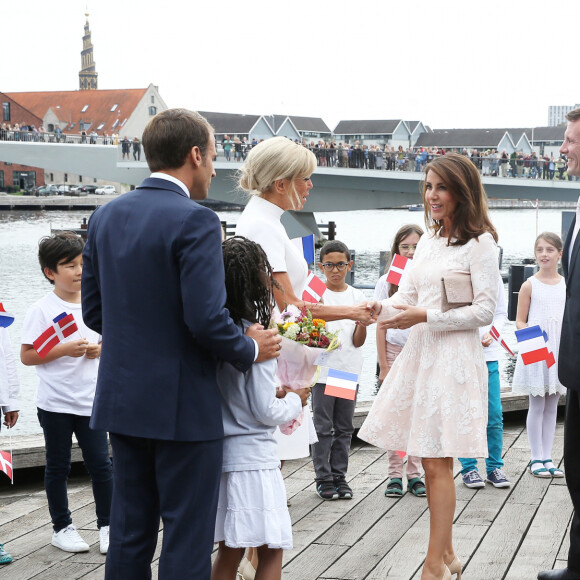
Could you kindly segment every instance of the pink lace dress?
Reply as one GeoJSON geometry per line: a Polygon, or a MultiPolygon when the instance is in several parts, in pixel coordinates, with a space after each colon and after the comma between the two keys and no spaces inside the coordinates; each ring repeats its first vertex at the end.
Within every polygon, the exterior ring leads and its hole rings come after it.
{"type": "Polygon", "coordinates": [[[498,258],[497,247],[491,235],[486,233],[462,246],[447,246],[447,238],[430,235],[421,236],[415,256],[413,267],[394,296],[384,301],[381,317],[391,317],[400,312],[390,306],[397,304],[417,305],[427,309],[427,322],[415,325],[405,346],[390,370],[359,433],[359,438],[384,449],[402,451],[418,457],[487,457],[487,369],[477,328],[491,323],[497,302],[498,258]],[[474,295],[473,305],[441,312],[441,278],[447,273],[470,272],[474,295]]]}

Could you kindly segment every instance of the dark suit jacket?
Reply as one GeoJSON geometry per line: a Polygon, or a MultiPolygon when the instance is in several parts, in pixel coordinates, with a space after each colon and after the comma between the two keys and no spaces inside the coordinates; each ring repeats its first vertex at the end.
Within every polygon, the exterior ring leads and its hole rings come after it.
{"type": "Polygon", "coordinates": [[[91,424],[93,428],[130,436],[179,441],[200,441],[223,438],[220,397],[216,381],[216,358],[221,358],[242,371],[249,369],[254,359],[254,343],[234,324],[225,308],[225,288],[219,219],[214,212],[192,201],[179,186],[163,179],[148,178],[136,189],[99,208],[89,222],[87,243],[83,255],[82,303],[84,322],[103,336],[102,352],[91,424]]]}
{"type": "Polygon", "coordinates": [[[569,230],[563,253],[562,263],[566,284],[566,298],[558,360],[558,373],[560,382],[569,389],[580,390],[580,233],[576,238],[574,246],[570,247],[571,240],[576,222],[575,218],[569,230]],[[570,254],[571,255],[570,266],[568,267],[570,254]]]}

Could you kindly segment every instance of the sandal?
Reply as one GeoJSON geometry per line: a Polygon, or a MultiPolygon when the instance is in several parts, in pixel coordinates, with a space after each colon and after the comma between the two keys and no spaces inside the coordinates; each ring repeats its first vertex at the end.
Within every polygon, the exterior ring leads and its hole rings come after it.
{"type": "Polygon", "coordinates": [[[548,478],[552,477],[548,469],[546,469],[543,465],[544,462],[541,460],[531,460],[528,466],[530,473],[534,476],[540,478],[548,478]],[[533,469],[533,464],[539,464],[543,466],[541,468],[533,469]]]}
{"type": "MultiPolygon", "coordinates": [[[[564,472],[560,469],[556,467],[552,467],[554,468],[545,468],[548,470],[552,477],[557,478],[561,478],[565,477],[564,472]]],[[[543,461],[543,464],[549,463],[553,463],[551,459],[548,459],[543,461]]]]}
{"type": "Polygon", "coordinates": [[[403,493],[402,479],[398,478],[392,478],[386,488],[385,493],[385,497],[391,497],[398,498],[402,497],[403,493]]]}
{"type": "Polygon", "coordinates": [[[408,480],[408,491],[417,497],[426,497],[426,490],[424,482],[418,477],[408,480]]]}

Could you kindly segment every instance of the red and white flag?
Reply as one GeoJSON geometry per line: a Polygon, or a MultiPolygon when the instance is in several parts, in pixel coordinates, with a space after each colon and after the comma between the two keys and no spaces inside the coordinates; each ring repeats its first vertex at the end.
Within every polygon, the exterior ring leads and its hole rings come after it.
{"type": "Polygon", "coordinates": [[[64,312],[53,319],[53,324],[34,341],[33,345],[42,360],[44,359],[53,348],[67,337],[76,332],[78,328],[72,313],[70,315],[64,312]]]}
{"type": "Polygon", "coordinates": [[[2,327],[6,328],[11,325],[14,321],[14,316],[6,312],[4,308],[2,303],[0,303],[0,327],[2,327]]]}
{"type": "Polygon", "coordinates": [[[12,460],[12,456],[10,452],[6,451],[0,451],[0,471],[5,473],[11,480],[13,484],[13,475],[12,460]]]}
{"type": "Polygon", "coordinates": [[[386,280],[391,284],[399,286],[403,274],[410,260],[398,254],[395,254],[392,261],[388,271],[386,280]]]}
{"type": "Polygon", "coordinates": [[[514,354],[509,347],[508,347],[503,338],[494,326],[492,326],[489,333],[493,339],[501,345],[511,356],[515,356],[514,354]]]}
{"type": "Polygon", "coordinates": [[[314,273],[309,271],[306,286],[302,296],[302,300],[313,303],[317,303],[321,300],[323,295],[327,288],[324,282],[321,281],[314,273]]]}

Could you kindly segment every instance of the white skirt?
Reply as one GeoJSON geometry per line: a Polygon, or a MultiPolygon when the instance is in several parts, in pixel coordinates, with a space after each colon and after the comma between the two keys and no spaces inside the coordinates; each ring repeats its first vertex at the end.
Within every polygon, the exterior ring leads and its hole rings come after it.
{"type": "Polygon", "coordinates": [[[265,545],[272,549],[292,549],[292,526],[287,504],[286,488],[279,468],[259,470],[224,472],[221,476],[214,538],[214,542],[225,541],[226,546],[233,548],[257,547],[265,545]]]}

